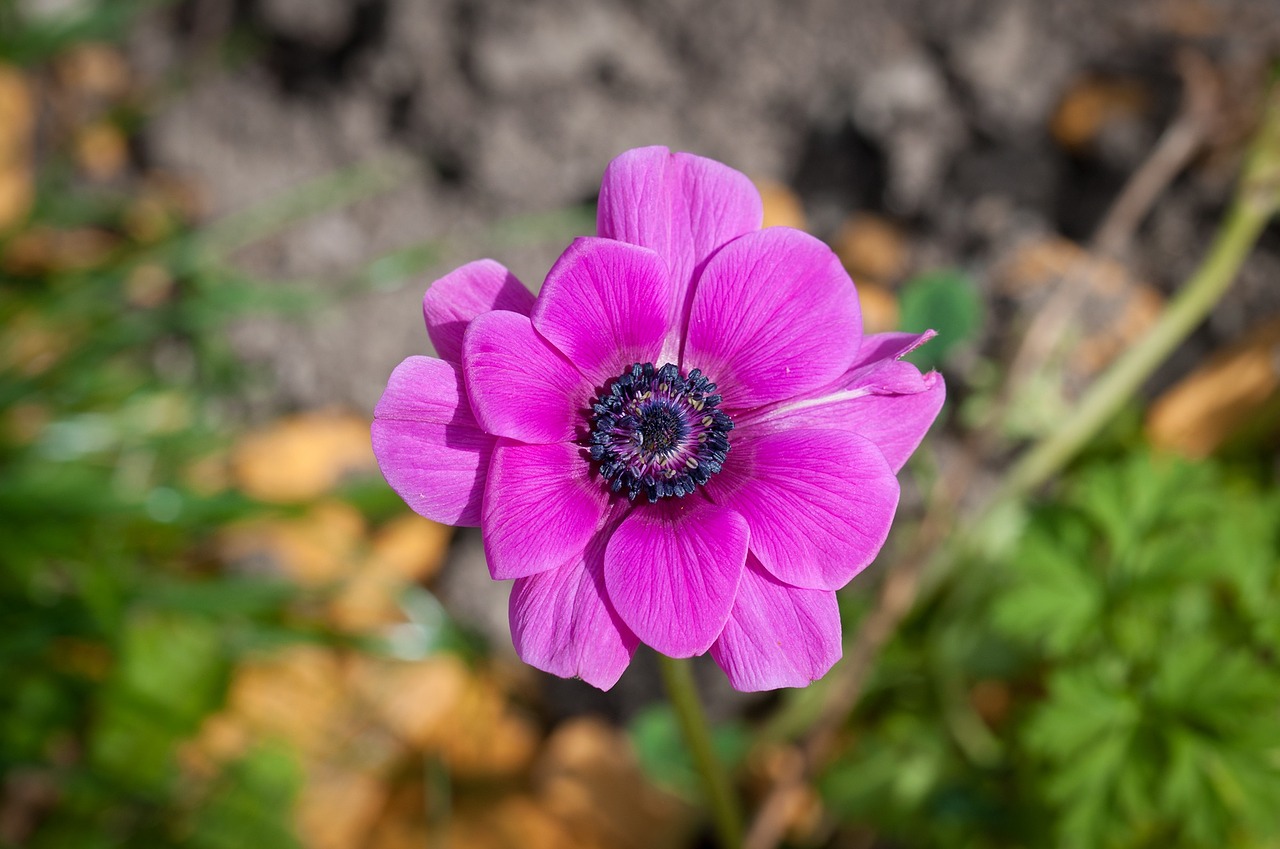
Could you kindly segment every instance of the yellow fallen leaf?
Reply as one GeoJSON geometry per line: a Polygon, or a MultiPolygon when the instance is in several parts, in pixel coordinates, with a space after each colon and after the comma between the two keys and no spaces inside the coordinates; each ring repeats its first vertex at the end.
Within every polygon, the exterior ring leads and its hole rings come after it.
{"type": "Polygon", "coordinates": [[[1050,123],[1051,133],[1060,145],[1068,149],[1078,149],[1092,142],[1108,123],[1125,118],[1137,118],[1147,107],[1149,96],[1144,86],[1134,80],[1121,80],[1087,76],[1074,82],[1060,101],[1050,123]]]}
{"type": "Polygon", "coordinates": [[[97,98],[114,99],[121,97],[129,90],[130,72],[124,57],[118,49],[108,44],[87,42],[75,46],[58,56],[54,64],[55,76],[61,85],[73,93],[97,98]]]}
{"type": "Polygon", "coordinates": [[[34,183],[32,159],[32,147],[35,123],[33,98],[25,77],[18,70],[0,63],[0,233],[23,221],[34,200],[34,183]]]}
{"type": "Polygon", "coordinates": [[[870,213],[856,213],[842,224],[833,246],[835,251],[856,281],[864,277],[870,280],[890,284],[896,282],[906,270],[909,255],[906,237],[896,225],[884,218],[870,213]]]}
{"type": "Polygon", "coordinates": [[[599,845],[590,842],[547,811],[535,800],[524,794],[510,794],[502,797],[496,804],[475,804],[464,806],[457,813],[450,832],[449,846],[455,849],[470,849],[481,846],[508,849],[585,849],[599,845]]]}
{"type": "Polygon", "coordinates": [[[321,768],[309,775],[301,788],[294,812],[294,820],[303,844],[311,849],[363,849],[367,835],[378,818],[387,796],[387,785],[376,776],[360,771],[321,768]]]}
{"type": "Polygon", "coordinates": [[[81,170],[91,179],[99,181],[107,181],[119,175],[126,165],[128,158],[128,148],[127,141],[122,131],[115,125],[105,121],[99,121],[82,126],[76,131],[74,139],[74,153],[75,159],[81,170]]]}
{"type": "Polygon", "coordinates": [[[232,465],[234,479],[247,495],[265,501],[286,503],[312,499],[332,490],[347,476],[371,473],[377,469],[371,446],[368,420],[353,415],[317,412],[284,419],[241,440],[233,452],[232,465]]]}
{"type": "Polygon", "coordinates": [[[1280,327],[1280,320],[1273,320],[1254,329],[1240,343],[1221,352],[1160,396],[1150,410],[1146,424],[1147,436],[1155,447],[1195,458],[1206,457],[1238,435],[1259,424],[1270,426],[1280,417],[1280,327]]]}
{"type": "Polygon", "coordinates": [[[442,831],[443,823],[438,825],[434,831],[428,821],[428,791],[420,777],[415,776],[410,780],[400,781],[390,788],[390,796],[368,838],[367,849],[433,849],[442,844],[434,839],[436,833],[442,831]]]}
{"type": "Polygon", "coordinates": [[[35,193],[34,180],[29,163],[0,163],[0,234],[24,221],[34,201],[35,193]]]}
{"type": "Polygon", "coordinates": [[[360,566],[359,547],[363,541],[365,522],[359,511],[345,502],[330,500],[319,502],[299,517],[252,519],[228,526],[220,533],[218,549],[221,557],[225,562],[247,564],[256,570],[266,569],[288,576],[304,587],[321,587],[332,584],[357,572],[360,566]]]}
{"type": "Polygon", "coordinates": [[[203,722],[197,735],[183,744],[178,751],[178,762],[186,773],[208,778],[217,774],[220,767],[243,754],[249,747],[252,738],[249,729],[243,720],[227,712],[222,712],[208,716],[203,722]]]}
{"type": "Polygon", "coordinates": [[[600,720],[590,717],[571,720],[560,725],[546,743],[535,770],[535,785],[539,802],[574,834],[588,838],[588,845],[621,849],[646,849],[657,846],[680,846],[691,825],[691,810],[684,802],[652,785],[641,771],[626,734],[600,720]]]}
{"type": "Polygon", "coordinates": [[[371,540],[368,554],[351,572],[329,605],[330,618],[339,629],[352,632],[366,632],[406,620],[398,599],[409,584],[427,580],[435,574],[443,563],[452,530],[412,514],[407,514],[389,522],[377,531],[371,540]]]}
{"type": "Polygon", "coordinates": [[[899,321],[899,305],[896,297],[883,286],[869,282],[858,283],[857,289],[862,316],[864,333],[872,334],[897,330],[899,321]]]}
{"type": "Polygon", "coordinates": [[[47,227],[34,227],[18,234],[8,242],[3,257],[3,269],[13,274],[36,275],[92,269],[105,261],[120,241],[117,237],[105,231],[93,228],[56,229],[47,227]]]}
{"type": "Polygon", "coordinates": [[[24,153],[29,149],[35,124],[34,102],[30,87],[21,71],[0,62],[0,160],[11,158],[18,153],[24,153]]]}
{"type": "Polygon", "coordinates": [[[449,724],[450,732],[438,741],[438,749],[443,759],[454,774],[476,778],[494,779],[513,776],[528,770],[538,747],[539,735],[533,721],[508,703],[505,692],[488,676],[474,675],[457,703],[449,724]]]}
{"type": "Polygon", "coordinates": [[[405,514],[386,522],[371,538],[371,567],[399,577],[407,581],[426,581],[435,575],[443,563],[453,532],[452,528],[431,521],[414,514],[405,514]]]}
{"type": "Polygon", "coordinates": [[[433,748],[454,731],[452,724],[470,684],[472,674],[461,659],[451,655],[439,655],[422,661],[407,662],[364,656],[354,658],[351,678],[354,691],[371,714],[411,747],[421,750],[433,748]]]}
{"type": "Polygon", "coordinates": [[[795,192],[785,185],[771,180],[756,180],[755,184],[761,196],[763,205],[763,227],[784,226],[803,230],[806,226],[806,218],[802,202],[795,192]]]}
{"type": "Polygon", "coordinates": [[[340,749],[342,741],[339,731],[345,729],[347,695],[344,670],[339,656],[331,650],[315,646],[292,646],[271,656],[244,663],[237,669],[229,689],[226,712],[256,735],[281,740],[290,744],[309,759],[329,756],[340,749]]]}

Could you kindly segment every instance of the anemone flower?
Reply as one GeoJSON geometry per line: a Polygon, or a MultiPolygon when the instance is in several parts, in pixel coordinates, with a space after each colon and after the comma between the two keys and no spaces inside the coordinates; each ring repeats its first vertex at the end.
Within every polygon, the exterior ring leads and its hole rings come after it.
{"type": "Polygon", "coordinates": [[[885,541],[898,503],[897,473],[931,425],[944,401],[944,381],[899,358],[932,334],[863,335],[855,286],[829,247],[798,229],[761,227],[761,199],[747,177],[713,160],[655,147],[627,151],[608,165],[600,191],[597,237],[577,239],[554,264],[536,297],[501,265],[486,259],[462,267],[432,284],[422,303],[427,329],[439,358],[412,356],[395,369],[376,409],[371,438],[384,477],[413,510],[437,522],[481,527],[491,576],[514,581],[509,612],[514,646],[524,662],[607,690],[618,680],[641,641],[671,658],[711,653],[736,688],[747,691],[806,685],[825,674],[841,655],[840,621],[835,593],[871,562],[885,541]]]}

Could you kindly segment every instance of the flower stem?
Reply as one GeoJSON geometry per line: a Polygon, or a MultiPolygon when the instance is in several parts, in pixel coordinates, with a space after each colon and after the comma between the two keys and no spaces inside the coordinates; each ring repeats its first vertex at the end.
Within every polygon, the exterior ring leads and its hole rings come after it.
{"type": "Polygon", "coordinates": [[[739,849],[742,844],[742,817],[728,774],[714,752],[709,725],[697,693],[691,669],[691,662],[677,660],[658,654],[658,661],[666,689],[687,745],[704,783],[716,830],[722,849],[739,849]]]}
{"type": "Polygon", "coordinates": [[[1008,474],[994,504],[1029,494],[1060,470],[1099,432],[1150,375],[1211,311],[1228,289],[1280,202],[1280,84],[1272,85],[1269,101],[1234,198],[1207,256],[1146,336],[1124,354],[1089,390],[1063,424],[1024,455],[1008,474]]]}

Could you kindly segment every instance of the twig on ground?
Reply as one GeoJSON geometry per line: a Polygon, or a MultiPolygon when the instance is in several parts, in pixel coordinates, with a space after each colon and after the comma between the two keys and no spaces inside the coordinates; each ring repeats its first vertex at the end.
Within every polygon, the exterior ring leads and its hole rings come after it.
{"type": "Polygon", "coordinates": [[[1208,140],[1219,117],[1219,98],[1217,76],[1206,57],[1188,49],[1178,55],[1178,69],[1184,85],[1179,112],[1140,167],[1131,176],[1090,239],[1090,254],[1067,270],[1058,281],[1052,294],[1030,323],[1010,364],[1001,399],[989,419],[989,426],[1000,421],[1034,374],[1038,373],[1061,344],[1103,263],[1123,256],[1142,221],[1166,189],[1208,140]]]}

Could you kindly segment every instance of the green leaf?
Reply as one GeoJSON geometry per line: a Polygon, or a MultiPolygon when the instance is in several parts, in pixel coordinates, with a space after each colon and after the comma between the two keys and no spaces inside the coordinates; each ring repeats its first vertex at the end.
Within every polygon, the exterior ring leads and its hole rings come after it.
{"type": "Polygon", "coordinates": [[[193,819],[190,845],[196,849],[239,849],[243,847],[260,847],[264,849],[292,849],[300,845],[292,830],[291,815],[293,801],[302,780],[301,770],[291,754],[284,747],[262,746],[250,751],[245,757],[231,764],[217,782],[211,794],[203,800],[193,819]]]}
{"type": "MultiPolygon", "coordinates": [[[[673,710],[667,704],[658,704],[641,711],[632,721],[629,732],[641,766],[654,781],[686,797],[695,796],[702,792],[702,784],[683,737],[673,710]]],[[[741,760],[750,744],[750,737],[740,723],[722,723],[712,729],[712,745],[718,758],[730,769],[741,760]]]]}
{"type": "Polygon", "coordinates": [[[92,762],[117,782],[141,789],[153,789],[165,784],[171,772],[173,749],[179,741],[195,732],[203,718],[220,704],[228,664],[215,626],[200,619],[141,611],[128,619],[120,646],[120,660],[116,673],[104,691],[102,704],[91,738],[92,762]]]}
{"type": "Polygon", "coordinates": [[[904,285],[900,299],[900,324],[903,331],[918,333],[931,329],[937,331],[938,336],[930,342],[908,355],[908,359],[923,369],[935,368],[941,365],[952,350],[973,338],[980,328],[983,312],[983,305],[974,282],[964,273],[954,270],[939,270],[913,278],[904,285]]]}

